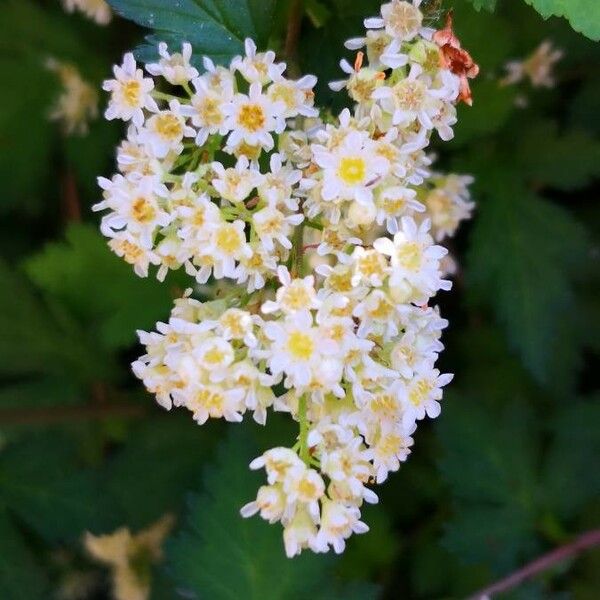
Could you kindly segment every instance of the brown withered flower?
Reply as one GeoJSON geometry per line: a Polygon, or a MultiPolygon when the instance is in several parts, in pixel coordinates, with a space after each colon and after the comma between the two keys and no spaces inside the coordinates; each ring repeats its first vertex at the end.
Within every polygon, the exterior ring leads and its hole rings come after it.
{"type": "Polygon", "coordinates": [[[479,67],[473,60],[469,53],[465,50],[461,48],[461,44],[459,40],[453,32],[453,16],[452,11],[449,11],[446,18],[446,23],[444,28],[435,32],[433,36],[433,41],[440,47],[441,51],[443,65],[460,78],[460,83],[458,101],[463,100],[467,105],[472,105],[472,96],[468,80],[477,76],[479,72],[479,67]]]}

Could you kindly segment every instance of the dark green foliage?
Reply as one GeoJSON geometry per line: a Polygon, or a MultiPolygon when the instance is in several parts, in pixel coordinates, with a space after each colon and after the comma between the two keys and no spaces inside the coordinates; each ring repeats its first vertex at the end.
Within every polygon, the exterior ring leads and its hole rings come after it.
{"type": "Polygon", "coordinates": [[[184,41],[192,43],[196,56],[196,63],[201,66],[200,57],[207,56],[219,64],[228,63],[232,57],[243,52],[244,39],[251,36],[261,48],[265,48],[271,32],[275,0],[180,0],[176,2],[169,0],[108,0],[111,5],[120,15],[156,32],[146,38],[150,44],[140,47],[139,56],[146,61],[156,56],[155,44],[159,41],[166,41],[172,49],[178,49],[184,41]]]}
{"type": "Polygon", "coordinates": [[[0,504],[0,588],[2,592],[2,597],[7,600],[37,600],[43,598],[47,583],[43,572],[36,562],[33,554],[26,544],[9,516],[0,504]]]}
{"type": "Polygon", "coordinates": [[[97,322],[99,339],[107,348],[117,348],[130,345],[135,341],[135,330],[149,328],[169,311],[172,301],[168,283],[163,285],[154,278],[142,279],[135,275],[130,266],[107,250],[106,241],[93,225],[73,225],[66,231],[66,242],[50,244],[38,255],[25,262],[25,270],[30,277],[43,291],[66,307],[68,311],[89,326],[97,322]]]}
{"type": "Polygon", "coordinates": [[[375,590],[367,586],[342,590],[331,577],[332,558],[305,553],[291,561],[284,556],[281,532],[258,518],[242,519],[239,514],[240,507],[254,498],[261,481],[260,475],[249,470],[247,465],[259,452],[243,431],[235,430],[230,432],[227,440],[220,448],[216,463],[205,472],[203,494],[190,497],[188,513],[184,530],[170,545],[168,552],[171,570],[183,589],[193,597],[220,600],[244,597],[250,600],[302,599],[307,597],[324,598],[358,598],[368,600],[375,597],[375,590]]]}
{"type": "MultiPolygon", "coordinates": [[[[248,470],[248,462],[266,448],[292,440],[296,430],[287,415],[269,415],[269,425],[210,423],[199,429],[184,409],[163,412],[130,374],[129,364],[140,352],[135,332],[167,318],[172,301],[191,283],[184,274],[170,274],[165,284],[141,278],[109,251],[90,207],[102,197],[95,177],[113,173],[115,146],[124,129],[120,122],[92,121],[88,137],[67,137],[47,116],[61,89],[58,79],[43,66],[49,56],[72,63],[97,88],[124,52],[134,49],[142,62],[156,59],[156,41],[165,40],[173,52],[186,40],[193,44],[198,68],[203,53],[223,64],[242,51],[245,37],[255,38],[261,51],[271,46],[281,57],[291,0],[109,0],[117,14],[108,29],[63,12],[57,0],[3,0],[0,22],[2,97],[0,104],[0,249],[0,599],[41,600],[59,597],[61,585],[77,572],[98,569],[84,557],[81,540],[85,530],[101,535],[125,526],[138,533],[168,512],[176,516],[177,529],[165,547],[165,561],[154,572],[151,600],[242,598],[340,600],[465,598],[494,579],[600,523],[598,352],[600,348],[600,271],[598,265],[600,146],[600,47],[571,29],[597,40],[600,35],[600,3],[595,0],[423,0],[427,24],[439,28],[446,10],[453,7],[456,33],[482,69],[472,86],[474,107],[461,105],[453,142],[434,145],[441,169],[474,174],[475,215],[451,248],[459,266],[453,291],[439,299],[450,326],[445,336],[444,371],[456,373],[436,424],[420,426],[410,460],[379,489],[381,504],[363,509],[370,533],[352,538],[343,557],[305,554],[293,560],[284,558],[280,527],[238,516],[241,505],[253,499],[265,475],[248,470]],[[525,58],[546,38],[565,53],[555,70],[556,89],[499,85],[507,61],[525,58]],[[74,197],[65,194],[65,184],[73,184],[74,197]],[[77,212],[65,210],[74,198],[77,212]]],[[[348,100],[328,89],[327,82],[345,77],[338,64],[341,57],[355,60],[343,41],[363,34],[363,18],[378,14],[379,0],[306,0],[297,55],[298,72],[318,74],[317,103],[338,111],[348,100]]],[[[562,564],[501,597],[510,600],[595,600],[598,595],[599,552],[562,564]]],[[[99,588],[94,598],[110,598],[106,569],[99,588]]]]}

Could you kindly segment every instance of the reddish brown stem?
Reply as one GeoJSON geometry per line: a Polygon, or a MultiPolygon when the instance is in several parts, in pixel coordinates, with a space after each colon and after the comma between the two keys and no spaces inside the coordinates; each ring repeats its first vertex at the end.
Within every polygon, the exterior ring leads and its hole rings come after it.
{"type": "Polygon", "coordinates": [[[82,217],[80,201],[75,178],[73,172],[67,167],[62,179],[62,208],[64,221],[67,223],[80,222],[82,217]]]}
{"type": "Polygon", "coordinates": [[[130,418],[143,416],[147,412],[144,405],[124,404],[83,405],[28,408],[16,408],[0,409],[0,425],[44,425],[67,422],[93,420],[99,420],[113,417],[130,418]]]}
{"type": "Polygon", "coordinates": [[[303,0],[292,0],[288,18],[286,36],[283,50],[285,58],[288,63],[288,70],[294,76],[298,74],[293,72],[299,70],[297,66],[297,51],[300,35],[303,12],[303,0]]]}
{"type": "Polygon", "coordinates": [[[522,582],[544,571],[569,558],[573,557],[583,550],[589,549],[600,544],[600,529],[595,529],[582,534],[569,543],[547,553],[536,559],[508,576],[473,594],[468,600],[483,600],[491,598],[495,595],[509,590],[517,586],[522,582]]]}

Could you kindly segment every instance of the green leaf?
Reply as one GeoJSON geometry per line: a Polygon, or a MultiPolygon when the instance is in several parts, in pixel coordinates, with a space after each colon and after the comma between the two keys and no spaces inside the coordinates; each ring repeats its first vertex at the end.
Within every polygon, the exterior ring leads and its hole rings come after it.
{"type": "Polygon", "coordinates": [[[538,434],[531,412],[518,404],[510,404],[496,411],[485,400],[485,389],[479,395],[455,394],[448,396],[443,417],[438,423],[438,431],[442,447],[440,470],[451,488],[455,502],[455,517],[447,524],[444,539],[445,546],[466,562],[488,564],[498,573],[508,570],[528,555],[533,546],[537,503],[536,472],[538,434]]]}
{"type": "Polygon", "coordinates": [[[44,303],[34,294],[32,289],[4,263],[0,261],[0,288],[7,291],[0,296],[0,374],[14,376],[32,374],[54,374],[63,376],[67,374],[78,382],[99,376],[106,369],[106,365],[100,361],[94,364],[88,358],[93,354],[82,331],[78,328],[56,307],[51,307],[44,303]]]}
{"type": "Polygon", "coordinates": [[[595,0],[524,0],[533,7],[545,18],[552,16],[565,17],[570,23],[575,30],[596,41],[600,40],[600,4],[595,0]]]}
{"type": "Polygon", "coordinates": [[[458,108],[458,122],[455,128],[455,137],[452,142],[453,146],[459,146],[472,143],[479,138],[486,136],[501,129],[506,124],[514,109],[515,89],[510,87],[500,87],[497,81],[492,80],[478,79],[471,85],[473,97],[473,106],[470,107],[462,103],[458,108]]]}
{"type": "Polygon", "coordinates": [[[103,501],[98,479],[93,471],[83,468],[79,463],[75,446],[69,437],[50,432],[25,438],[8,446],[0,456],[0,499],[13,511],[49,542],[78,539],[87,528],[102,528],[112,523],[111,510],[107,503],[103,501]]]}
{"type": "Polygon", "coordinates": [[[600,174],[600,142],[582,130],[574,130],[559,133],[557,123],[549,121],[540,121],[532,125],[524,131],[515,156],[517,166],[530,181],[544,184],[559,189],[567,191],[587,186],[600,174]]]}
{"type": "Polygon", "coordinates": [[[0,504],[0,589],[3,600],[40,600],[47,598],[45,577],[19,532],[15,527],[5,509],[0,504]]]}
{"type": "Polygon", "coordinates": [[[557,391],[570,387],[579,363],[582,327],[577,313],[572,281],[575,275],[589,260],[586,231],[568,212],[528,192],[519,182],[518,175],[507,171],[488,171],[483,186],[487,193],[481,200],[468,258],[469,290],[472,298],[492,306],[512,346],[519,354],[524,364],[537,381],[557,391]]]}
{"type": "Polygon", "coordinates": [[[45,377],[38,379],[25,381],[4,386],[0,390],[0,408],[21,408],[60,405],[77,404],[82,398],[81,390],[76,382],[54,377],[45,377]]]}
{"type": "Polygon", "coordinates": [[[549,509],[557,511],[563,517],[573,517],[587,501],[597,498],[600,494],[600,471],[594,467],[595,461],[600,452],[600,432],[598,426],[600,419],[600,397],[596,397],[573,404],[559,411],[552,421],[550,431],[554,436],[544,467],[543,476],[544,494],[543,498],[549,509]]]}
{"type": "MultiPolygon", "coordinates": [[[[214,446],[215,438],[214,429],[200,428],[186,415],[181,416],[161,414],[158,418],[149,420],[135,428],[130,434],[126,444],[105,466],[105,491],[115,499],[115,508],[123,522],[134,529],[144,528],[168,512],[175,512],[181,508],[187,492],[196,487],[201,466],[214,446]]],[[[154,401],[148,396],[148,403],[154,401]]]]}
{"type": "Polygon", "coordinates": [[[248,463],[259,453],[243,432],[237,428],[220,449],[215,466],[206,472],[203,494],[191,498],[185,530],[166,548],[170,567],[183,592],[198,598],[217,600],[243,598],[247,600],[298,600],[310,597],[323,598],[373,598],[375,590],[371,587],[359,589],[360,594],[339,590],[330,575],[331,558],[306,552],[293,560],[287,559],[284,553],[281,526],[268,524],[259,518],[244,519],[238,514],[241,506],[255,497],[258,487],[263,483],[260,475],[249,470],[248,463]]]}
{"type": "Polygon", "coordinates": [[[331,108],[334,112],[352,104],[346,92],[333,92],[328,86],[330,81],[343,79],[348,76],[340,69],[339,62],[341,58],[346,57],[353,64],[355,54],[345,48],[344,43],[347,39],[364,35],[364,18],[379,13],[381,3],[376,0],[366,0],[362,2],[356,2],[352,0],[322,0],[321,5],[335,16],[327,20],[323,26],[307,28],[301,37],[299,45],[299,59],[301,70],[305,73],[310,73],[316,75],[318,79],[315,89],[317,105],[331,108]]]}
{"type": "Polygon", "coordinates": [[[2,19],[0,23],[0,76],[5,83],[0,112],[0,176],[4,183],[0,209],[17,208],[24,212],[35,213],[41,210],[40,200],[47,188],[56,189],[56,166],[52,164],[52,155],[57,137],[57,125],[49,120],[48,115],[59,91],[60,86],[56,76],[46,69],[45,64],[49,57],[73,63],[81,70],[87,79],[97,80],[106,71],[101,59],[85,45],[96,38],[88,33],[89,23],[74,29],[73,22],[60,10],[46,9],[28,0],[8,0],[2,4],[2,19]]]}
{"type": "MultiPolygon", "coordinates": [[[[164,40],[174,49],[181,46],[182,42],[186,41],[191,43],[196,54],[196,65],[201,56],[208,56],[220,64],[228,63],[232,57],[243,52],[244,39],[248,37],[253,38],[261,50],[266,48],[273,22],[275,0],[179,0],[175,2],[168,0],[108,0],[110,4],[118,14],[154,31],[147,39],[153,46],[164,40]]],[[[155,50],[150,51],[149,47],[143,46],[141,55],[143,60],[150,60],[155,50]]]]}
{"type": "Polygon", "coordinates": [[[66,241],[48,244],[40,254],[25,261],[25,270],[33,281],[48,294],[61,303],[88,328],[97,328],[97,335],[105,347],[112,348],[127,346],[134,342],[136,329],[146,329],[154,326],[156,321],[167,315],[171,305],[169,286],[161,283],[152,278],[144,279],[137,277],[125,262],[110,252],[103,237],[93,225],[70,225],[66,233],[66,241]]]}
{"type": "Polygon", "coordinates": [[[496,4],[497,0],[470,0],[476,10],[480,10],[483,9],[492,12],[496,8],[496,4]]]}

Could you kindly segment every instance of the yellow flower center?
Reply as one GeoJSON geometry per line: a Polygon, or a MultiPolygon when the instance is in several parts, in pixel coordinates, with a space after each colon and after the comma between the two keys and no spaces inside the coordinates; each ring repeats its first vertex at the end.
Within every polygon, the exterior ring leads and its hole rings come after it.
{"type": "Polygon", "coordinates": [[[311,337],[307,334],[300,331],[294,331],[289,336],[287,344],[287,348],[290,354],[295,358],[301,360],[307,360],[312,356],[314,349],[314,343],[311,337]]]}
{"type": "Polygon", "coordinates": [[[204,98],[196,107],[197,111],[205,125],[209,126],[220,125],[223,119],[223,116],[220,107],[220,101],[216,98],[204,98]]]}
{"type": "Polygon", "coordinates": [[[408,242],[401,245],[397,250],[397,258],[401,265],[405,268],[412,271],[416,271],[420,268],[422,260],[422,250],[420,245],[414,242],[408,242]]]}
{"type": "Polygon", "coordinates": [[[418,406],[425,401],[430,392],[433,388],[431,382],[424,380],[419,380],[413,387],[409,393],[409,400],[413,405],[418,406]]]}
{"type": "Polygon", "coordinates": [[[402,439],[396,434],[391,433],[382,437],[377,445],[377,451],[380,456],[385,457],[389,457],[394,456],[398,452],[400,448],[402,443],[402,439]]]}
{"type": "Polygon", "coordinates": [[[285,306],[293,310],[299,310],[308,306],[310,299],[308,292],[304,287],[292,284],[286,291],[283,297],[282,302],[285,306]]]}
{"type": "Polygon", "coordinates": [[[282,101],[290,111],[292,109],[296,106],[295,90],[288,85],[280,83],[276,83],[271,85],[269,89],[269,95],[273,101],[282,101]]]}
{"type": "Polygon", "coordinates": [[[360,157],[344,157],[340,162],[338,169],[338,176],[348,185],[356,185],[364,181],[366,174],[366,164],[364,159],[360,157]]]}
{"type": "Polygon", "coordinates": [[[130,264],[135,264],[142,257],[144,253],[143,249],[139,246],[127,240],[123,240],[118,244],[117,250],[121,252],[126,262],[130,264]]]}
{"type": "Polygon", "coordinates": [[[303,478],[298,485],[298,491],[300,495],[307,499],[314,499],[317,495],[317,486],[311,481],[305,478],[303,478]]]}
{"type": "Polygon", "coordinates": [[[379,254],[375,252],[370,252],[360,257],[358,264],[358,269],[363,276],[368,277],[375,275],[382,275],[385,268],[385,259],[379,254]]]}
{"type": "Polygon", "coordinates": [[[219,347],[214,346],[207,351],[204,355],[204,360],[211,364],[219,364],[223,362],[225,355],[223,351],[218,348],[219,347]]]}
{"type": "Polygon", "coordinates": [[[156,119],[154,125],[155,131],[163,138],[169,140],[177,139],[182,136],[182,124],[179,118],[175,115],[171,113],[165,113],[156,116],[156,119]]]}
{"type": "Polygon", "coordinates": [[[266,119],[262,106],[255,104],[248,103],[241,106],[238,117],[238,124],[240,125],[250,132],[255,132],[264,127],[266,119]]]}
{"type": "Polygon", "coordinates": [[[227,224],[229,225],[224,225],[217,231],[216,238],[216,246],[223,252],[227,254],[234,254],[240,249],[242,242],[239,232],[233,225],[227,224]]]}
{"type": "Polygon", "coordinates": [[[422,15],[419,9],[414,7],[410,2],[402,1],[393,4],[390,12],[387,16],[386,21],[388,26],[392,31],[394,35],[405,38],[415,34],[421,26],[422,22],[422,15]]]}
{"type": "Polygon", "coordinates": [[[426,90],[425,86],[421,81],[405,79],[396,84],[393,89],[395,99],[399,107],[404,110],[411,111],[417,111],[422,105],[425,95],[426,90]]]}
{"type": "Polygon", "coordinates": [[[143,197],[139,197],[132,203],[131,212],[133,219],[140,223],[147,223],[152,222],[156,215],[156,211],[152,203],[143,197]]]}
{"type": "Polygon", "coordinates": [[[139,81],[132,79],[123,84],[121,90],[124,101],[131,107],[135,107],[139,105],[140,99],[141,85],[139,81]]]}

